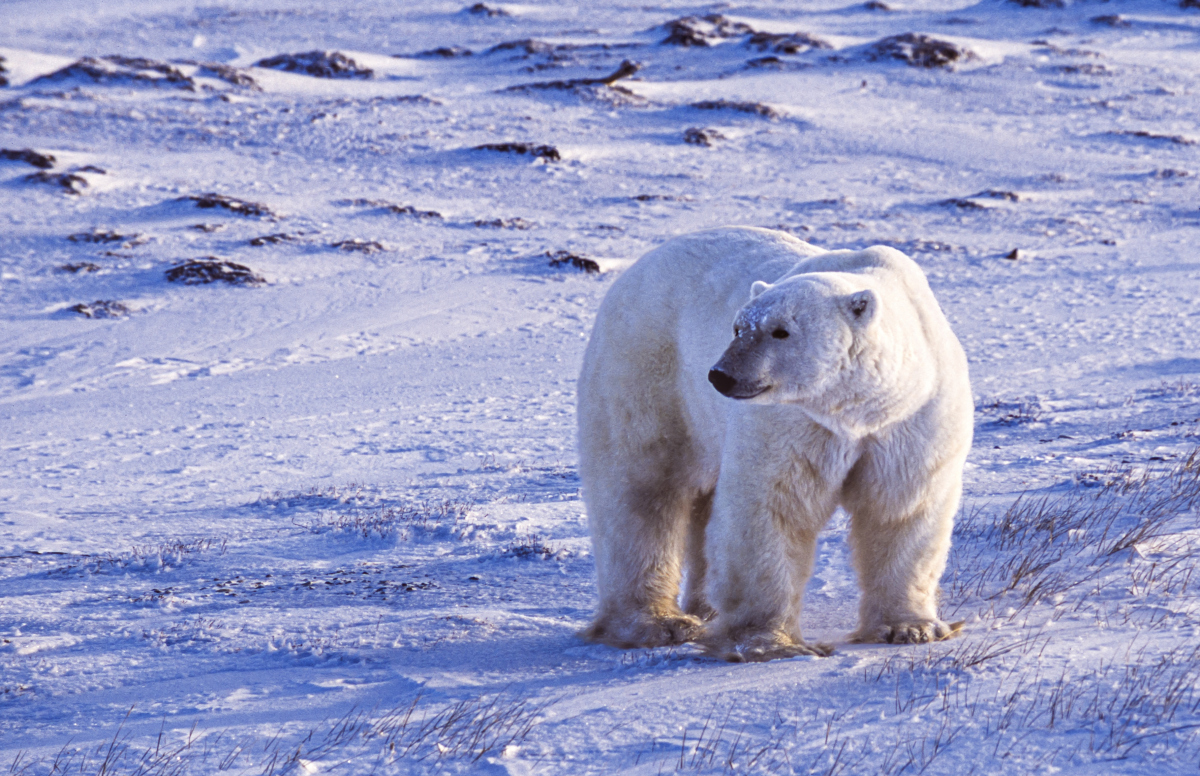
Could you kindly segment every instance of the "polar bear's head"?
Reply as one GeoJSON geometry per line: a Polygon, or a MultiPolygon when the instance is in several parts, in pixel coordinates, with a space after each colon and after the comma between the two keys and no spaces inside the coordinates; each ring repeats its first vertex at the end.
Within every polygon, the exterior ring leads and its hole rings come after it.
{"type": "Polygon", "coordinates": [[[919,341],[915,349],[904,332],[917,328],[915,339],[920,340],[920,326],[908,306],[891,298],[862,275],[838,272],[815,272],[790,276],[773,285],[761,281],[753,283],[750,301],[737,312],[733,340],[709,373],[709,381],[724,396],[755,404],[798,404],[820,419],[828,417],[851,426],[874,425],[873,416],[894,414],[896,401],[904,404],[928,382],[921,374],[919,341]]]}

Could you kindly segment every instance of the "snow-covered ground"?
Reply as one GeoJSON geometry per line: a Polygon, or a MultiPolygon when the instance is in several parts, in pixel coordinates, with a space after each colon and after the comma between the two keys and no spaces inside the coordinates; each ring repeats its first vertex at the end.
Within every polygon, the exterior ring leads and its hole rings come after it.
{"type": "Polygon", "coordinates": [[[37,152],[0,160],[0,760],[15,773],[578,773],[761,772],[847,774],[1194,773],[1200,756],[1200,606],[1197,436],[1200,432],[1200,10],[1168,0],[1083,1],[1060,8],[939,0],[713,4],[533,0],[468,8],[449,2],[5,0],[0,20],[0,149],[37,152]],[[977,402],[976,440],[942,606],[967,624],[962,639],[917,647],[845,645],[857,599],[840,517],[824,534],[803,620],[807,636],[837,643],[833,657],[733,666],[700,658],[695,647],[624,652],[577,641],[596,600],[573,441],[575,378],[595,307],[622,266],[672,235],[724,223],[779,227],[826,248],[892,244],[920,261],[968,352],[977,402]],[[342,53],[259,68],[261,60],[315,51],[342,53]]]}

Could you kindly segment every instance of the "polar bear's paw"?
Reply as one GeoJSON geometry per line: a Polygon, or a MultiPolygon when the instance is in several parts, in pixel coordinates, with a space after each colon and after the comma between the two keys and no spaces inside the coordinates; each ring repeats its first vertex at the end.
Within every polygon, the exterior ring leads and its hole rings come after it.
{"type": "Polygon", "coordinates": [[[935,620],[916,620],[861,628],[852,635],[850,641],[858,643],[882,643],[905,644],[926,643],[944,640],[956,637],[961,633],[964,621],[949,623],[934,619],[935,620]]]}
{"type": "Polygon", "coordinates": [[[710,642],[706,646],[706,654],[730,662],[738,663],[749,662],[760,662],[804,656],[827,657],[835,651],[832,645],[820,643],[809,643],[773,634],[765,634],[731,641],[727,640],[710,642]]]}
{"type": "Polygon", "coordinates": [[[580,632],[579,636],[585,640],[624,649],[672,646],[695,640],[703,633],[703,623],[696,617],[680,613],[676,615],[644,615],[621,618],[613,617],[600,617],[588,628],[580,632]]]}

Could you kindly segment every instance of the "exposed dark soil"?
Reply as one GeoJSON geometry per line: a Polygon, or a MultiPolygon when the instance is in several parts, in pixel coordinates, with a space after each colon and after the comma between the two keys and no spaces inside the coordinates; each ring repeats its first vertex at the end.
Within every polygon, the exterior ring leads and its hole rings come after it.
{"type": "Polygon", "coordinates": [[[504,52],[516,52],[524,56],[539,55],[553,55],[558,47],[552,44],[534,39],[522,39],[520,40],[503,42],[488,49],[483,53],[488,54],[504,52]]]}
{"type": "Polygon", "coordinates": [[[467,13],[478,16],[487,17],[491,18],[509,16],[507,12],[500,8],[491,7],[481,2],[463,9],[467,13]]]}
{"type": "Polygon", "coordinates": [[[987,210],[985,206],[971,200],[962,198],[950,198],[936,203],[940,205],[951,206],[967,210],[987,210]]]}
{"type": "Polygon", "coordinates": [[[815,49],[833,49],[832,45],[818,37],[802,32],[798,32],[787,34],[779,34],[763,32],[756,32],[747,39],[746,45],[762,52],[770,51],[775,53],[790,54],[796,54],[815,49]]]}
{"type": "Polygon", "coordinates": [[[67,263],[58,267],[60,271],[76,274],[80,272],[89,273],[99,271],[101,266],[91,262],[67,263]]]}
{"type": "Polygon", "coordinates": [[[140,235],[123,235],[111,230],[107,230],[99,228],[95,228],[90,232],[85,232],[68,235],[67,239],[73,242],[80,243],[98,243],[103,244],[116,242],[120,242],[137,238],[140,235]]]}
{"type": "Polygon", "coordinates": [[[988,189],[972,196],[977,197],[985,197],[995,199],[1000,199],[1013,202],[1017,202],[1021,200],[1021,196],[1015,192],[1004,190],[988,189]]]}
{"type": "Polygon", "coordinates": [[[61,187],[67,194],[81,194],[89,185],[88,181],[83,177],[74,173],[53,173],[45,171],[25,175],[24,180],[37,183],[45,183],[61,187]]]}
{"type": "Polygon", "coordinates": [[[659,42],[663,45],[674,45],[686,47],[704,47],[711,46],[715,40],[726,39],[748,34],[753,34],[757,31],[748,25],[740,22],[735,22],[720,14],[709,14],[704,16],[688,16],[666,22],[663,26],[668,33],[667,37],[659,42]]]}
{"type": "Polygon", "coordinates": [[[897,59],[915,67],[932,68],[952,68],[955,64],[978,58],[973,52],[951,42],[916,33],[906,33],[901,35],[893,36],[882,39],[871,46],[868,51],[868,55],[872,60],[887,59],[897,59]]]}
{"type": "Polygon", "coordinates": [[[571,267],[591,274],[600,272],[600,265],[592,259],[574,254],[564,250],[548,251],[544,254],[550,259],[549,266],[556,268],[571,267]]]}
{"type": "Polygon", "coordinates": [[[359,78],[368,79],[374,76],[374,70],[359,65],[356,61],[337,51],[327,51],[316,50],[297,54],[283,54],[260,60],[254,64],[259,67],[309,74],[314,77],[333,78],[359,78]]]}
{"type": "Polygon", "coordinates": [[[197,75],[214,77],[236,86],[259,90],[258,85],[250,74],[242,70],[221,63],[186,60],[167,62],[140,57],[111,56],[85,57],[59,70],[38,78],[31,83],[51,83],[77,77],[89,79],[94,82],[104,84],[139,83],[149,85],[167,84],[199,91],[203,88],[190,76],[186,75],[179,69],[179,65],[188,65],[198,67],[197,75]]]}
{"type": "Polygon", "coordinates": [[[0,159],[24,162],[41,169],[49,169],[54,166],[56,159],[53,155],[40,153],[28,148],[16,150],[6,149],[0,149],[0,159]]]}
{"type": "Polygon", "coordinates": [[[1167,141],[1176,144],[1189,146],[1196,145],[1198,141],[1192,138],[1180,135],[1169,135],[1154,133],[1146,131],[1115,131],[1108,133],[1113,135],[1133,137],[1152,140],[1158,140],[1167,141]]]}
{"type": "Polygon", "coordinates": [[[525,84],[509,87],[508,91],[516,91],[536,89],[548,89],[569,90],[584,86],[607,86],[615,88],[614,84],[619,80],[634,75],[640,68],[639,64],[625,59],[614,72],[602,78],[582,78],[525,84]]]}
{"type": "Polygon", "coordinates": [[[69,309],[88,318],[120,318],[128,315],[133,311],[121,302],[109,300],[98,300],[88,304],[84,303],[76,304],[69,309]]]}
{"type": "Polygon", "coordinates": [[[729,110],[756,115],[771,119],[781,118],[781,114],[773,108],[763,103],[730,101],[722,99],[713,101],[703,101],[692,103],[690,107],[703,110],[729,110]]]}
{"type": "Polygon", "coordinates": [[[685,143],[706,147],[711,147],[714,140],[722,140],[726,137],[716,130],[709,128],[704,128],[692,127],[685,130],[683,138],[685,143]]]}
{"type": "Polygon", "coordinates": [[[395,214],[410,215],[423,219],[441,219],[444,217],[439,212],[430,210],[420,210],[411,205],[400,205],[383,200],[365,199],[361,198],[352,200],[339,200],[337,204],[379,208],[395,214]]]}
{"type": "Polygon", "coordinates": [[[233,285],[250,286],[258,286],[267,283],[264,278],[256,274],[249,268],[243,265],[210,256],[200,259],[189,260],[166,271],[167,281],[182,283],[186,285],[195,285],[222,282],[233,285]]]}
{"type": "Polygon", "coordinates": [[[292,242],[298,239],[296,236],[284,233],[278,233],[276,234],[262,235],[249,240],[249,245],[259,247],[287,242],[292,242]]]}
{"type": "Polygon", "coordinates": [[[515,218],[486,220],[480,219],[473,222],[476,227],[496,228],[526,230],[534,227],[533,223],[519,217],[513,217],[515,218]]]}
{"type": "Polygon", "coordinates": [[[370,254],[387,250],[384,245],[376,241],[370,241],[359,238],[354,238],[333,243],[333,247],[339,248],[343,250],[370,254]]]}
{"type": "Polygon", "coordinates": [[[416,56],[427,57],[455,58],[458,57],[471,56],[475,53],[467,48],[456,46],[449,46],[447,47],[440,47],[419,52],[416,56]]]}
{"type": "Polygon", "coordinates": [[[202,195],[191,195],[184,197],[179,201],[194,201],[197,207],[202,209],[223,208],[239,215],[252,216],[274,216],[275,214],[264,204],[246,201],[224,195],[210,192],[202,195]]]}
{"type": "Polygon", "coordinates": [[[78,77],[88,78],[97,83],[120,83],[124,82],[165,83],[184,86],[194,86],[194,82],[170,63],[144,58],[117,56],[84,57],[61,69],[35,79],[32,83],[53,82],[78,77]]]}
{"type": "Polygon", "coordinates": [[[562,159],[559,152],[554,146],[519,142],[506,142],[494,144],[486,144],[474,147],[473,150],[491,151],[524,155],[530,155],[537,158],[542,158],[548,161],[558,161],[562,159]]]}
{"type": "Polygon", "coordinates": [[[1116,74],[1114,70],[1102,64],[1087,63],[1076,65],[1064,65],[1056,68],[1060,73],[1097,76],[1112,76],[1116,74]]]}

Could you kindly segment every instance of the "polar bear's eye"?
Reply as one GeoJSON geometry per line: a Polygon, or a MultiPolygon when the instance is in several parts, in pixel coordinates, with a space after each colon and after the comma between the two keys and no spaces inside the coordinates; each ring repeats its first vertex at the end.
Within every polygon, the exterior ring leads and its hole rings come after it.
{"type": "Polygon", "coordinates": [[[781,328],[773,331],[772,333],[772,337],[778,339],[784,339],[788,338],[789,334],[787,330],[781,328]]]}

